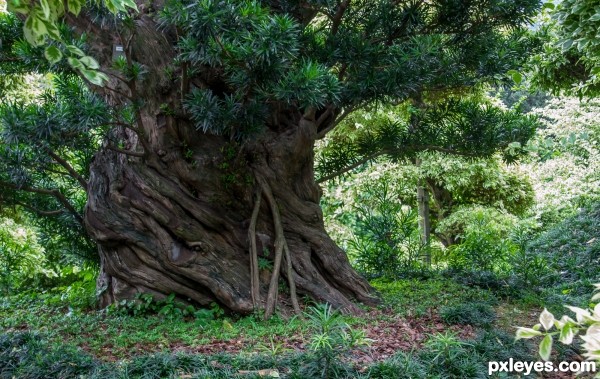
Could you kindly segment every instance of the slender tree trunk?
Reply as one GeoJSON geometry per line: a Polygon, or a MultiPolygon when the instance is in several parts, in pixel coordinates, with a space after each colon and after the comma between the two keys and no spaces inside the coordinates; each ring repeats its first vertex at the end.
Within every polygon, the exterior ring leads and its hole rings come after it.
{"type": "MultiPolygon", "coordinates": [[[[423,257],[423,260],[427,267],[431,266],[431,226],[430,217],[429,194],[426,186],[425,185],[425,180],[419,180],[417,187],[417,201],[419,220],[419,228],[421,236],[421,242],[425,249],[425,253],[423,257]]],[[[420,166],[420,160],[416,158],[416,165],[420,166]]]]}

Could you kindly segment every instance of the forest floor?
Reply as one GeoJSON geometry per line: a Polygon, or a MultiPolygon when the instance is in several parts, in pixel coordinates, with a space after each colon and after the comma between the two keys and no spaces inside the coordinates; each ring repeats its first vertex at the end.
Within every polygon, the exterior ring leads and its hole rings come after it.
{"type": "MultiPolygon", "coordinates": [[[[369,343],[333,353],[338,365],[345,366],[344,374],[325,373],[314,337],[322,325],[317,325],[308,317],[285,317],[277,315],[267,322],[253,316],[238,318],[225,316],[217,311],[193,316],[183,316],[161,309],[157,312],[134,315],[74,309],[64,304],[50,302],[43,296],[27,296],[0,299],[0,378],[9,377],[7,373],[29,373],[30,369],[18,365],[39,363],[29,361],[36,351],[59,351],[67,366],[81,367],[78,356],[85,356],[88,363],[100,367],[115,365],[128,372],[136,372],[126,365],[142,365],[141,374],[118,374],[125,378],[149,377],[162,378],[218,378],[217,372],[229,372],[222,377],[233,377],[231,373],[252,373],[257,377],[272,375],[294,378],[329,377],[386,378],[487,377],[487,362],[511,358],[536,362],[536,345],[514,340],[515,326],[532,326],[543,308],[538,304],[524,301],[514,302],[498,296],[490,290],[458,284],[453,279],[437,277],[425,280],[407,279],[390,282],[373,282],[385,301],[381,307],[368,309],[359,317],[343,316],[343,323],[369,343]],[[206,362],[213,374],[184,376],[173,362],[173,372],[153,375],[147,357],[161,357],[163,362],[167,356],[207,357],[206,362]],[[386,374],[386,367],[393,372],[400,370],[400,366],[415,363],[415,367],[406,367],[407,375],[386,374]],[[303,365],[312,359],[319,370],[311,371],[303,365]],[[452,366],[448,370],[433,366],[431,362],[452,366]],[[27,360],[18,355],[18,351],[28,351],[27,360]],[[293,356],[300,357],[296,363],[287,362],[293,356]],[[33,347],[29,345],[30,338],[38,342],[33,347]]],[[[582,360],[577,351],[563,349],[555,353],[555,360],[582,360]]],[[[49,377],[42,368],[38,375],[13,376],[26,378],[49,377]]],[[[571,378],[572,374],[542,376],[548,378],[571,378]]]]}

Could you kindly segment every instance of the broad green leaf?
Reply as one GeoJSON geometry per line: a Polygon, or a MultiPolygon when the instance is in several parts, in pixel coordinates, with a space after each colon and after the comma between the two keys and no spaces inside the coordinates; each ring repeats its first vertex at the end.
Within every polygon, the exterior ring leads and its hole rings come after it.
{"type": "Polygon", "coordinates": [[[566,39],[560,42],[560,46],[563,51],[570,49],[573,44],[573,39],[566,39]]]}
{"type": "Polygon", "coordinates": [[[559,337],[559,341],[564,344],[571,344],[573,340],[575,334],[573,328],[573,327],[570,323],[566,323],[562,328],[559,337]]]}
{"type": "Polygon", "coordinates": [[[547,334],[541,342],[539,346],[539,354],[541,358],[545,361],[549,360],[552,348],[552,342],[553,342],[551,334],[547,334]]]}
{"type": "Polygon", "coordinates": [[[69,12],[74,13],[72,14],[77,15],[80,13],[83,3],[82,1],[78,0],[67,0],[67,5],[69,12]]]}
{"type": "Polygon", "coordinates": [[[34,46],[39,46],[43,44],[45,40],[45,34],[47,30],[41,21],[37,18],[37,14],[33,11],[27,18],[23,26],[24,35],[27,41],[34,46]]]}
{"type": "Polygon", "coordinates": [[[543,335],[543,333],[537,330],[530,328],[519,327],[517,330],[516,335],[516,340],[523,339],[529,339],[538,336],[543,335]]]}
{"type": "Polygon", "coordinates": [[[7,1],[7,10],[10,12],[16,13],[27,14],[29,13],[29,2],[17,0],[7,1]]]}
{"type": "Polygon", "coordinates": [[[45,19],[47,20],[50,18],[51,10],[48,0],[40,0],[40,6],[41,8],[45,19]]]}
{"type": "Polygon", "coordinates": [[[80,71],[87,80],[94,84],[98,86],[104,86],[104,84],[108,81],[108,77],[103,73],[94,70],[86,69],[85,68],[80,70],[80,71]]]}
{"type": "Polygon", "coordinates": [[[43,19],[40,16],[38,12],[33,12],[35,13],[32,13],[33,18],[32,22],[33,22],[32,26],[35,34],[42,36],[47,34],[47,29],[43,19]]]}
{"type": "Polygon", "coordinates": [[[70,66],[75,69],[81,71],[86,69],[84,65],[77,59],[72,57],[68,57],[67,60],[70,66]]]}
{"type": "Polygon", "coordinates": [[[44,54],[46,58],[49,62],[54,64],[58,62],[62,59],[62,52],[55,46],[47,46],[45,50],[44,54]]]}
{"type": "Polygon", "coordinates": [[[52,20],[56,20],[60,17],[64,15],[64,5],[63,1],[53,1],[49,0],[49,4],[51,12],[50,19],[52,20]]]}
{"type": "Polygon", "coordinates": [[[137,13],[138,9],[136,3],[132,0],[121,0],[124,6],[127,7],[128,7],[136,11],[137,13]]]}
{"type": "Polygon", "coordinates": [[[81,63],[82,63],[86,66],[91,69],[97,69],[100,67],[98,63],[93,57],[89,56],[85,56],[79,59],[81,63]]]}
{"type": "Polygon", "coordinates": [[[71,54],[83,57],[85,56],[85,53],[80,49],[74,45],[67,45],[66,47],[71,54]]]}
{"type": "Polygon", "coordinates": [[[518,85],[522,82],[523,77],[522,74],[515,70],[510,70],[506,73],[512,78],[514,82],[518,85]]]}
{"type": "Polygon", "coordinates": [[[114,14],[116,14],[119,10],[119,8],[110,0],[105,0],[104,3],[104,4],[108,11],[114,14]]]}
{"type": "Polygon", "coordinates": [[[47,32],[50,37],[55,40],[59,41],[62,39],[60,35],[60,32],[58,28],[54,22],[47,21],[43,21],[47,29],[47,32]]]}

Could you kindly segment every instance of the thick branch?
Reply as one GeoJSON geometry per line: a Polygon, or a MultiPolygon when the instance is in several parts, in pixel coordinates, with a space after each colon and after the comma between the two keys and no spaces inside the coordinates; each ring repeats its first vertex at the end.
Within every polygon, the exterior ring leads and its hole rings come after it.
{"type": "Polygon", "coordinates": [[[331,35],[335,35],[337,32],[341,23],[341,21],[346,10],[350,3],[350,0],[344,0],[339,6],[332,20],[332,22],[331,35]]]}
{"type": "MultiPolygon", "coordinates": [[[[354,111],[357,107],[349,107],[342,112],[337,119],[335,119],[327,126],[321,130],[318,131],[316,139],[323,139],[327,134],[328,133],[340,124],[348,115],[354,111]]],[[[323,122],[326,120],[322,117],[326,114],[325,113],[319,118],[318,122],[323,122]],[[322,120],[320,119],[323,118],[322,120]]],[[[320,126],[322,125],[317,125],[320,126]]]]}
{"type": "Polygon", "coordinates": [[[380,156],[387,154],[392,154],[397,153],[398,155],[403,154],[414,153],[424,151],[436,151],[454,155],[469,157],[475,157],[479,156],[476,154],[450,149],[437,146],[427,145],[414,145],[402,151],[399,149],[395,149],[391,151],[388,149],[382,150],[368,155],[358,160],[354,163],[318,179],[315,182],[319,184],[337,177],[354,169],[380,156]]]}
{"type": "Polygon", "coordinates": [[[66,169],[70,176],[76,179],[83,189],[87,191],[88,185],[87,181],[83,177],[64,159],[59,156],[49,148],[45,148],[47,152],[50,157],[64,168],[66,169]]]}
{"type": "Polygon", "coordinates": [[[137,157],[143,157],[146,155],[145,154],[141,152],[138,152],[122,149],[109,144],[105,147],[107,148],[110,150],[111,150],[127,155],[137,157]]]}

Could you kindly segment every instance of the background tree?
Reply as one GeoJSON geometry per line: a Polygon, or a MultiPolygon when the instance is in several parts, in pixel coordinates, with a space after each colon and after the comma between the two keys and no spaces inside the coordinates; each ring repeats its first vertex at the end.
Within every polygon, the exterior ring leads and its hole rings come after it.
{"type": "MultiPolygon", "coordinates": [[[[433,99],[427,104],[421,101],[421,107],[388,108],[354,115],[344,122],[337,131],[332,134],[319,150],[317,171],[320,175],[319,181],[328,180],[375,159],[401,163],[394,166],[397,173],[390,173],[394,179],[413,187],[409,193],[402,189],[398,196],[401,203],[419,208],[420,218],[426,211],[433,223],[433,228],[460,206],[479,204],[505,210],[515,214],[522,214],[532,203],[532,190],[525,179],[506,170],[501,160],[512,162],[526,155],[525,145],[534,134],[538,123],[535,117],[522,115],[518,109],[503,109],[492,104],[491,100],[480,95],[461,100],[451,98],[433,99]],[[418,186],[422,190],[417,192],[416,199],[425,194],[431,198],[431,209],[423,210],[420,202],[415,203],[415,190],[418,186]]],[[[452,244],[460,231],[456,230],[448,235],[436,235],[447,245],[452,244]]]]}
{"type": "MultiPolygon", "coordinates": [[[[22,130],[39,137],[34,143],[46,141],[44,132],[49,126],[73,128],[73,136],[63,136],[64,146],[44,145],[60,159],[53,159],[88,194],[83,219],[88,234],[98,243],[101,266],[99,285],[103,305],[141,291],[162,294],[172,293],[204,305],[216,302],[230,310],[248,313],[265,303],[267,318],[275,308],[280,271],[288,280],[293,299],[294,290],[348,311],[358,311],[351,298],[369,304],[377,302],[368,283],[353,271],[345,255],[326,234],[319,205],[320,189],[314,179],[313,146],[353,111],[377,103],[400,103],[419,93],[426,97],[441,89],[461,89],[512,70],[529,47],[523,25],[537,9],[536,0],[463,2],[331,1],[173,1],[148,4],[110,0],[100,6],[72,0],[66,3],[54,1],[8,3],[11,11],[25,14],[24,36],[33,47],[51,40],[49,46],[25,48],[20,41],[9,42],[3,64],[16,60],[65,75],[62,80],[76,73],[88,82],[96,95],[82,90],[80,103],[70,103],[75,118],[67,125],[53,122],[45,108],[64,107],[49,97],[34,110],[17,106],[2,109],[2,129],[11,149],[31,138],[11,138],[22,130]],[[89,165],[89,176],[80,174],[87,169],[68,160],[79,145],[87,146],[100,145],[89,165]],[[268,284],[259,282],[255,251],[269,250],[274,272],[268,284]],[[70,29],[56,21],[63,16],[70,29]],[[39,63],[43,53],[49,63],[39,63]]],[[[446,134],[445,144],[468,140],[472,146],[486,146],[488,128],[446,134]]],[[[75,219],[78,209],[62,190],[51,186],[46,195],[75,219]]],[[[30,178],[5,177],[4,190],[31,190],[30,178]]],[[[400,147],[410,141],[390,137],[390,144],[400,147]]],[[[426,129],[411,136],[427,138],[435,131],[426,129]]],[[[518,123],[509,129],[520,135],[518,123]]],[[[38,159],[46,149],[30,156],[38,159]]],[[[418,143],[429,146],[431,139],[418,143]]],[[[15,169],[21,165],[4,163],[15,169]]]]}
{"type": "Polygon", "coordinates": [[[597,32],[600,27],[600,13],[596,2],[592,0],[569,0],[556,3],[549,2],[545,4],[546,13],[541,16],[540,24],[541,28],[540,34],[545,42],[543,50],[532,59],[529,66],[532,84],[542,89],[551,90],[556,93],[563,91],[580,96],[597,96],[600,88],[600,41],[597,32]]]}

